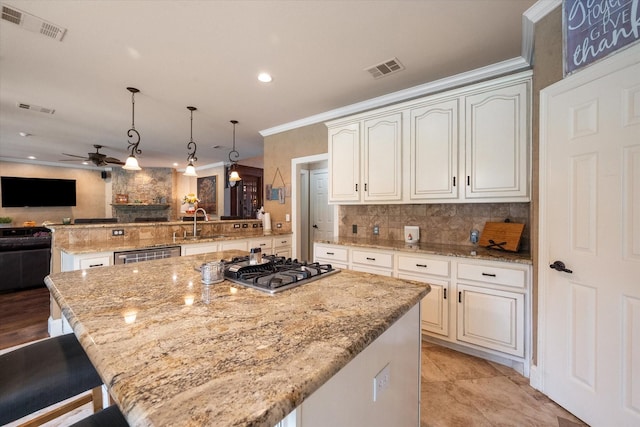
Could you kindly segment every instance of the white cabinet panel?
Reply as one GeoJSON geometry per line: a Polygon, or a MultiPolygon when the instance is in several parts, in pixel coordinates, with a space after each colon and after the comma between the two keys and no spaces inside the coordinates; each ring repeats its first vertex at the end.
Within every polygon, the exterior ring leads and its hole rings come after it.
{"type": "Polygon", "coordinates": [[[489,348],[520,357],[524,357],[524,295],[519,293],[501,291],[473,286],[458,284],[457,289],[458,294],[457,319],[457,340],[489,348]]]}
{"type": "Polygon", "coordinates": [[[426,257],[402,255],[398,255],[398,269],[409,272],[418,273],[448,277],[450,276],[450,272],[449,261],[440,259],[435,259],[426,257]]]}
{"type": "Polygon", "coordinates": [[[219,246],[221,251],[228,250],[238,250],[247,251],[248,249],[248,242],[245,240],[238,240],[236,241],[227,241],[221,242],[219,246]]]}
{"type": "Polygon", "coordinates": [[[402,113],[396,113],[389,115],[364,121],[363,126],[364,131],[363,140],[363,155],[364,173],[362,181],[364,188],[363,201],[402,201],[402,176],[401,172],[402,160],[402,113]]]}
{"type": "Polygon", "coordinates": [[[385,268],[389,268],[389,269],[393,267],[393,255],[389,253],[374,251],[367,251],[352,249],[352,262],[369,266],[374,267],[385,268]]]}
{"type": "Polygon", "coordinates": [[[329,129],[329,148],[328,146],[330,179],[329,184],[330,189],[329,196],[329,202],[358,202],[360,199],[359,187],[360,183],[360,123],[353,123],[333,129],[329,129]]]}
{"type": "Polygon", "coordinates": [[[113,252],[105,252],[82,254],[70,254],[63,251],[61,253],[61,271],[69,271],[92,268],[107,266],[113,265],[113,252]]]}
{"type": "Polygon", "coordinates": [[[412,109],[410,115],[410,124],[411,128],[410,143],[410,200],[439,199],[454,199],[458,197],[459,180],[458,175],[458,145],[459,141],[458,132],[459,123],[458,98],[412,109]]]}
{"type": "Polygon", "coordinates": [[[449,301],[450,293],[448,281],[434,279],[423,276],[414,275],[405,273],[399,273],[397,277],[401,279],[418,281],[430,284],[431,290],[421,301],[421,322],[422,330],[426,331],[447,337],[449,334],[449,301]]]}
{"type": "Polygon", "coordinates": [[[218,243],[202,243],[200,244],[191,244],[182,246],[182,254],[185,256],[205,253],[214,252],[218,251],[218,243]]]}
{"type": "Polygon", "coordinates": [[[527,284],[527,273],[528,267],[518,268],[512,268],[506,267],[501,264],[492,263],[474,264],[460,262],[458,265],[458,278],[461,279],[477,281],[511,287],[524,289],[527,284]]]}
{"type": "Polygon", "coordinates": [[[465,199],[481,198],[529,198],[528,142],[529,128],[529,108],[528,83],[520,83],[512,86],[503,87],[468,96],[465,99],[466,112],[465,117],[465,148],[466,154],[465,199]]]}
{"type": "Polygon", "coordinates": [[[322,260],[328,260],[329,262],[336,261],[347,263],[349,258],[348,255],[348,249],[344,247],[336,246],[331,246],[319,244],[316,243],[314,250],[315,258],[322,260]]]}
{"type": "Polygon", "coordinates": [[[248,248],[260,248],[263,255],[264,254],[272,254],[272,247],[273,241],[271,237],[267,237],[265,238],[253,238],[248,241],[248,248]]]}

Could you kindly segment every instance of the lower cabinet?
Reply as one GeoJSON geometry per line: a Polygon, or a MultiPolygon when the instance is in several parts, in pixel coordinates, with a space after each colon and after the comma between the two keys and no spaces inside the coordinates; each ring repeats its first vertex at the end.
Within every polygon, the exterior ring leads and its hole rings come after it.
{"type": "Polygon", "coordinates": [[[199,243],[201,244],[196,244],[182,245],[182,256],[194,255],[212,252],[218,252],[218,243],[199,243]]]}
{"type": "Polygon", "coordinates": [[[70,254],[65,252],[61,252],[61,271],[69,271],[108,266],[112,265],[113,261],[113,252],[102,252],[83,254],[70,254]]]}
{"type": "Polygon", "coordinates": [[[316,243],[314,250],[316,260],[330,263],[337,267],[428,283],[432,291],[421,301],[421,325],[423,334],[458,347],[464,347],[481,354],[497,356],[497,361],[511,360],[512,365],[527,377],[530,348],[531,309],[530,294],[531,266],[527,264],[461,257],[425,254],[395,250],[385,250],[320,243],[316,243]]]}
{"type": "Polygon", "coordinates": [[[461,284],[457,285],[457,324],[456,339],[460,341],[488,348],[520,357],[524,357],[525,332],[524,327],[524,294],[497,290],[461,284]]]}

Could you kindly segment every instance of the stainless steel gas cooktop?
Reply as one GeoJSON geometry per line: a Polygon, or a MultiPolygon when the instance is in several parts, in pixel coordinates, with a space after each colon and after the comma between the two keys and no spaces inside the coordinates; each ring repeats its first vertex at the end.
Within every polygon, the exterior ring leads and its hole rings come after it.
{"type": "Polygon", "coordinates": [[[301,262],[296,259],[267,255],[257,264],[251,264],[248,256],[235,258],[226,264],[224,274],[226,279],[238,284],[249,287],[268,293],[273,294],[322,278],[340,271],[327,264],[301,262]]]}

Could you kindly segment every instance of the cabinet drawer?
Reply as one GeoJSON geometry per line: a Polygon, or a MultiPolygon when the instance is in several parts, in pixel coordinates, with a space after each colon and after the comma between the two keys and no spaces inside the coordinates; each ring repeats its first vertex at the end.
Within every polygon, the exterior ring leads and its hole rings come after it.
{"type": "Polygon", "coordinates": [[[358,250],[353,250],[352,255],[354,264],[356,263],[378,267],[387,268],[392,268],[393,264],[392,259],[393,258],[392,254],[377,252],[362,251],[358,250]]]}
{"type": "Polygon", "coordinates": [[[284,236],[282,237],[274,237],[273,240],[273,244],[274,248],[291,246],[292,244],[292,240],[290,236],[284,236]]]}
{"type": "Polygon", "coordinates": [[[331,247],[318,245],[315,248],[315,257],[319,258],[348,262],[348,250],[344,248],[331,247]]]}
{"type": "Polygon", "coordinates": [[[524,270],[499,266],[470,264],[464,263],[458,263],[458,278],[513,287],[518,288],[525,288],[527,283],[527,275],[524,270]]]}
{"type": "Polygon", "coordinates": [[[79,259],[79,268],[82,269],[92,268],[106,266],[110,265],[111,258],[108,256],[101,256],[99,257],[95,257],[89,258],[79,259]]]}
{"type": "Polygon", "coordinates": [[[264,252],[270,253],[272,248],[272,239],[270,238],[263,238],[259,239],[251,239],[249,242],[249,248],[259,248],[264,252]]]}
{"type": "Polygon", "coordinates": [[[419,257],[400,255],[398,257],[398,269],[404,271],[449,277],[450,275],[450,266],[449,261],[419,257]]]}

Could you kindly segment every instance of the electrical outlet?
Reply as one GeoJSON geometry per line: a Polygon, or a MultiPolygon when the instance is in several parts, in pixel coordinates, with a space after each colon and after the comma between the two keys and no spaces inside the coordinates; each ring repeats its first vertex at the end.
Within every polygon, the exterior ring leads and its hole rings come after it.
{"type": "Polygon", "coordinates": [[[282,223],[277,223],[276,226],[278,228],[282,228],[282,223]]]}
{"type": "Polygon", "coordinates": [[[125,232],[124,229],[112,229],[112,236],[124,236],[125,232]]]}
{"type": "Polygon", "coordinates": [[[354,224],[352,226],[352,232],[353,234],[357,234],[357,226],[358,225],[354,224]]]}
{"type": "Polygon", "coordinates": [[[248,228],[248,224],[244,223],[243,225],[242,223],[242,228],[248,228]]]}
{"type": "Polygon", "coordinates": [[[255,224],[252,224],[253,229],[254,228],[258,228],[258,224],[257,223],[253,223],[255,224]]]}
{"type": "Polygon", "coordinates": [[[242,226],[240,224],[233,224],[234,229],[238,229],[242,226]]]}
{"type": "Polygon", "coordinates": [[[379,235],[379,227],[378,225],[374,225],[373,230],[373,234],[375,235],[379,235]]]}
{"type": "Polygon", "coordinates": [[[378,401],[385,390],[387,390],[390,384],[390,364],[388,364],[373,378],[373,400],[374,402],[378,401]]]}

